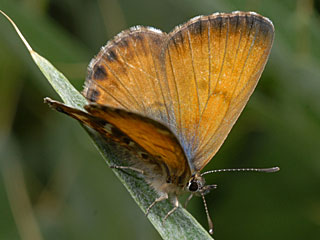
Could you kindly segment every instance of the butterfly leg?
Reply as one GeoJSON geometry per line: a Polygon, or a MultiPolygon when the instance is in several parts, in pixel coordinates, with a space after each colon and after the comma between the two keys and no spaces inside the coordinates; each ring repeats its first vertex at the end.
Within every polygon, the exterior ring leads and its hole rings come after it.
{"type": "Polygon", "coordinates": [[[184,204],[184,208],[187,208],[187,206],[189,202],[192,198],[194,195],[195,194],[190,194],[188,198],[186,200],[184,204]]]}
{"type": "Polygon", "coordinates": [[[168,217],[177,210],[179,206],[179,202],[177,196],[175,196],[174,199],[174,208],[169,211],[163,219],[163,222],[165,222],[168,217]]]}
{"type": "Polygon", "coordinates": [[[148,208],[147,207],[146,214],[145,213],[146,217],[148,215],[150,210],[155,204],[164,200],[168,199],[168,194],[166,193],[162,195],[158,198],[156,199],[155,200],[148,208]]]}
{"type": "Polygon", "coordinates": [[[117,169],[123,169],[128,170],[126,169],[132,170],[138,172],[142,174],[144,174],[144,171],[140,169],[134,167],[126,166],[111,165],[110,168],[117,169]]]}
{"type": "Polygon", "coordinates": [[[217,185],[215,184],[211,184],[213,185],[206,185],[202,188],[201,192],[203,192],[201,193],[205,195],[208,194],[212,189],[216,189],[217,187],[217,185]]]}

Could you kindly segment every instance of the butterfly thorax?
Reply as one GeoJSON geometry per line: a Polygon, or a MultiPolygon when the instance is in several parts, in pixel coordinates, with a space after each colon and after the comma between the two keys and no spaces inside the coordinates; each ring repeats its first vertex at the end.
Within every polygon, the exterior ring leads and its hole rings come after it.
{"type": "Polygon", "coordinates": [[[149,156],[148,160],[144,159],[143,161],[139,157],[136,161],[135,157],[131,159],[131,165],[137,168],[142,170],[146,181],[159,193],[164,193],[176,195],[183,193],[186,187],[191,176],[190,170],[187,167],[184,172],[177,168],[173,168],[167,165],[163,162],[155,159],[149,156]]]}

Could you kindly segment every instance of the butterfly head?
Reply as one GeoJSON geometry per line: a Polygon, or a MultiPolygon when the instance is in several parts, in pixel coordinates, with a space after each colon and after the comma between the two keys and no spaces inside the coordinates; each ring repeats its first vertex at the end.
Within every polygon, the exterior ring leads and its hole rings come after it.
{"type": "Polygon", "coordinates": [[[186,186],[186,188],[191,194],[187,200],[185,204],[185,207],[193,195],[201,196],[203,201],[207,217],[209,228],[209,233],[212,234],[213,232],[213,224],[210,216],[209,213],[206,201],[205,200],[204,195],[205,195],[210,192],[211,189],[214,189],[218,186],[214,184],[212,185],[207,185],[205,184],[205,180],[198,171],[196,173],[192,175],[186,186]]]}
{"type": "Polygon", "coordinates": [[[187,191],[188,191],[192,193],[196,193],[205,194],[207,193],[207,186],[205,184],[205,179],[198,173],[196,173],[192,175],[188,182],[186,186],[187,191]]]}

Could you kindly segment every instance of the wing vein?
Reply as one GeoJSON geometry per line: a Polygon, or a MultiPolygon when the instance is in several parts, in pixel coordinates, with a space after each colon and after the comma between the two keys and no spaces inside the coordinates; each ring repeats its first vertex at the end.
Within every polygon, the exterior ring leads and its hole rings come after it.
{"type": "Polygon", "coordinates": [[[96,81],[92,81],[92,83],[96,85],[103,90],[112,98],[117,102],[124,108],[128,110],[131,108],[127,106],[125,106],[125,104],[120,101],[114,96],[104,87],[97,82],[96,81]]]}
{"type": "MultiPolygon", "coordinates": [[[[174,85],[177,96],[177,105],[179,106],[177,106],[179,113],[178,112],[179,116],[178,116],[179,118],[179,128],[175,128],[178,129],[182,129],[181,116],[181,111],[180,100],[179,93],[178,89],[177,82],[174,70],[172,59],[170,52],[170,50],[168,47],[168,52],[170,64],[171,70],[172,72],[174,85]]],[[[181,140],[181,132],[177,132],[178,135],[179,133],[179,137],[181,140]]],[[[173,40],[175,44],[175,40],[173,38],[173,40]]],[[[176,118],[175,121],[177,121],[176,118]]],[[[176,115],[175,118],[177,117],[176,115]]]]}
{"type": "MultiPolygon", "coordinates": [[[[152,60],[153,65],[157,76],[155,80],[157,80],[157,84],[159,85],[160,90],[163,101],[164,106],[165,106],[167,117],[167,123],[171,122],[170,121],[169,111],[168,108],[165,97],[164,96],[163,90],[160,82],[160,78],[158,68],[156,66],[155,57],[152,51],[151,50],[150,42],[149,41],[149,37],[147,40],[148,47],[151,54],[152,60]]],[[[160,116],[162,116],[160,109],[159,110],[160,116]]],[[[157,56],[158,58],[161,56],[157,56]]]]}
{"type": "MultiPolygon", "coordinates": [[[[252,48],[255,42],[255,41],[258,31],[257,32],[256,30],[255,35],[251,43],[251,45],[246,59],[244,65],[242,69],[236,85],[237,86],[240,81],[241,78],[245,68],[250,55],[252,51],[252,48]]],[[[212,139],[215,135],[216,133],[219,129],[223,122],[222,120],[219,124],[219,125],[214,134],[212,134],[211,138],[209,138],[206,142],[207,145],[212,139]]],[[[224,119],[229,110],[231,101],[230,101],[227,109],[224,115],[224,119]]],[[[249,35],[250,37],[251,32],[254,22],[252,22],[249,35]]],[[[236,86],[235,88],[230,99],[232,99],[235,92],[236,86]]],[[[204,154],[206,152],[202,152],[203,156],[204,154]]]]}
{"type": "MultiPolygon", "coordinates": [[[[130,67],[134,69],[136,69],[135,67],[131,67],[131,66],[127,61],[127,60],[122,54],[118,47],[116,45],[116,50],[119,55],[120,55],[123,60],[123,62],[126,66],[130,68],[130,67]]],[[[130,71],[125,71],[125,73],[130,81],[130,82],[134,82],[136,86],[139,86],[139,89],[140,87],[137,81],[134,80],[136,79],[132,77],[130,71]]],[[[141,102],[137,102],[139,107],[140,107],[141,105],[144,110],[143,112],[146,112],[146,107],[143,101],[139,101],[141,102]]],[[[131,38],[128,39],[131,40],[131,38]]]]}
{"type": "MultiPolygon", "coordinates": [[[[210,94],[211,78],[211,54],[210,37],[210,20],[209,16],[207,20],[208,22],[207,40],[208,46],[208,68],[209,66],[208,75],[208,96],[207,101],[208,99],[210,94]]],[[[197,144],[199,144],[195,141],[199,138],[196,137],[199,136],[199,128],[202,116],[202,111],[200,110],[201,112],[199,116],[199,119],[195,128],[195,134],[192,143],[192,151],[197,148],[197,144]]],[[[201,43],[202,45],[202,40],[201,43]]],[[[205,106],[204,107],[205,109],[205,106]]]]}
{"type": "MultiPolygon", "coordinates": [[[[192,46],[191,41],[190,32],[188,28],[187,29],[188,40],[190,51],[190,55],[191,59],[192,67],[194,78],[194,80],[196,88],[197,102],[198,102],[197,107],[198,105],[198,111],[200,115],[200,107],[199,92],[197,79],[194,65],[194,55],[192,46]]],[[[191,105],[190,107],[192,107],[191,105]]],[[[200,25],[201,27],[201,24],[200,25]]],[[[190,112],[191,114],[191,111],[190,112]]]]}
{"type": "MultiPolygon", "coordinates": [[[[138,107],[139,105],[137,101],[133,95],[131,93],[126,87],[121,80],[117,74],[115,74],[115,73],[112,69],[107,63],[104,59],[102,59],[105,65],[109,70],[112,74],[117,80],[121,86],[125,89],[127,93],[126,96],[130,96],[132,99],[132,100],[128,102],[132,102],[131,103],[135,102],[138,107]]],[[[109,91],[103,87],[99,84],[98,84],[101,88],[105,89],[106,93],[107,92],[109,91]]],[[[128,100],[130,99],[127,97],[128,100]]]]}
{"type": "MultiPolygon", "coordinates": [[[[134,49],[137,60],[139,66],[133,68],[139,70],[140,72],[147,76],[146,79],[149,84],[150,90],[152,87],[153,91],[154,99],[157,99],[155,87],[152,81],[150,81],[150,79],[151,77],[154,81],[155,79],[152,75],[147,73],[148,72],[143,69],[143,65],[141,63],[140,56],[137,51],[136,48],[135,46],[134,49]],[[147,79],[148,77],[148,81],[147,79]]],[[[141,42],[143,49],[145,47],[142,41],[141,42]]],[[[128,62],[128,66],[131,67],[130,65],[128,62]]],[[[152,110],[150,115],[152,115],[152,110]]],[[[149,108],[148,110],[150,110],[150,105],[149,108]]],[[[136,43],[135,41],[135,45],[136,47],[136,43]]],[[[148,39],[147,37],[146,39],[148,39]]]]}
{"type": "MultiPolygon", "coordinates": [[[[268,47],[267,49],[266,47],[264,54],[262,54],[259,60],[255,66],[255,67],[252,71],[252,73],[256,72],[257,67],[258,67],[261,62],[261,60],[262,60],[264,55],[265,55],[267,51],[269,51],[268,47]]],[[[237,96],[239,96],[246,87],[247,86],[249,81],[248,81],[241,91],[239,93],[237,96]]]]}
{"type": "MultiPolygon", "coordinates": [[[[222,72],[224,66],[226,53],[228,44],[229,26],[228,24],[225,40],[225,46],[222,61],[220,70],[219,75],[214,88],[212,92],[208,98],[206,102],[206,104],[201,114],[200,120],[201,120],[202,120],[202,116],[206,109],[210,98],[215,91],[218,84],[219,83],[222,72]]],[[[202,137],[200,141],[198,146],[201,146],[204,139],[206,138],[207,134],[203,136],[202,137]]],[[[221,33],[222,29],[220,24],[220,29],[219,46],[219,53],[220,51],[220,45],[221,33]]],[[[220,59],[220,54],[219,57],[220,59]]],[[[206,132],[208,131],[203,131],[206,132]]],[[[200,125],[200,121],[199,122],[200,125]]],[[[220,61],[219,62],[220,64],[220,61]]]]}
{"type": "MultiPolygon", "coordinates": [[[[227,30],[225,40],[225,45],[224,52],[222,60],[222,63],[220,71],[215,87],[213,91],[210,95],[208,99],[209,100],[212,95],[216,89],[216,88],[219,83],[222,72],[224,67],[226,54],[228,46],[228,42],[229,30],[229,25],[228,23],[227,30]]],[[[221,35],[221,27],[220,29],[220,37],[221,35]]],[[[220,43],[220,39],[219,37],[219,41],[220,43]]],[[[220,47],[220,44],[219,45],[220,47]]]]}
{"type": "Polygon", "coordinates": [[[210,36],[211,38],[210,33],[211,24],[209,16],[208,19],[208,39],[207,37],[208,43],[208,57],[209,65],[208,82],[208,99],[210,95],[211,81],[211,59],[212,57],[211,54],[210,36]]]}

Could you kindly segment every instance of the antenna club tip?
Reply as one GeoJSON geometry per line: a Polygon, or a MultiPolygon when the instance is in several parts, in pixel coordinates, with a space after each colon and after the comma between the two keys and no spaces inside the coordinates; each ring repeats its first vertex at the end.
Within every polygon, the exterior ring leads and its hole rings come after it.
{"type": "Polygon", "coordinates": [[[273,167],[272,169],[271,167],[271,172],[276,172],[280,170],[280,168],[278,167],[273,167]]]}
{"type": "Polygon", "coordinates": [[[213,234],[213,228],[211,228],[210,230],[209,228],[209,232],[212,236],[213,234]]]}

